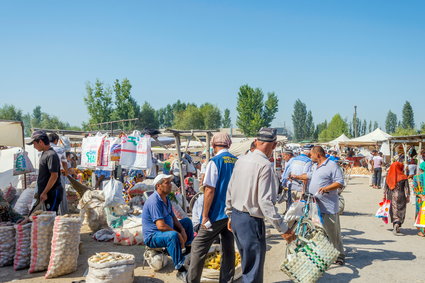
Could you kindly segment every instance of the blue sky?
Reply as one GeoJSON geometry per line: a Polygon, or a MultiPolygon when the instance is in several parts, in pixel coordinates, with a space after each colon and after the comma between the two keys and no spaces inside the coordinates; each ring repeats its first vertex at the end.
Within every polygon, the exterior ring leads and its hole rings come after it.
{"type": "Polygon", "coordinates": [[[274,126],[290,125],[294,101],[299,98],[312,110],[315,123],[328,119],[338,112],[344,117],[352,117],[353,106],[357,105],[360,118],[379,122],[382,127],[389,108],[400,117],[403,103],[407,100],[412,103],[417,124],[425,120],[425,49],[425,1],[211,1],[0,1],[0,104],[13,104],[27,112],[40,104],[43,110],[75,125],[88,120],[88,115],[83,101],[86,81],[94,82],[98,78],[109,85],[116,79],[128,78],[133,85],[132,94],[140,104],[147,100],[155,109],[178,100],[197,103],[210,102],[223,109],[230,108],[235,123],[237,90],[243,83],[262,88],[264,92],[274,91],[281,101],[274,126]]]}

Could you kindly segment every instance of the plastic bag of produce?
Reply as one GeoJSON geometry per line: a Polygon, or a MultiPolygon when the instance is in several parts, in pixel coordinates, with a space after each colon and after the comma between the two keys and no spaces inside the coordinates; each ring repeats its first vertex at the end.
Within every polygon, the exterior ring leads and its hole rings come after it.
{"type": "Polygon", "coordinates": [[[32,222],[31,237],[31,259],[30,264],[29,273],[46,270],[49,264],[50,253],[51,249],[51,243],[53,227],[56,214],[55,212],[45,211],[37,211],[29,218],[32,222]]]}
{"type": "Polygon", "coordinates": [[[28,215],[29,212],[32,207],[31,205],[34,197],[34,193],[35,189],[33,188],[28,188],[24,190],[19,197],[14,207],[15,211],[22,215],[28,215]]]}
{"type": "Polygon", "coordinates": [[[14,270],[18,270],[26,268],[30,265],[31,253],[31,231],[32,223],[28,223],[26,224],[18,224],[14,226],[16,233],[16,240],[14,260],[13,267],[14,265],[14,270]]]}
{"type": "Polygon", "coordinates": [[[81,221],[79,217],[70,217],[66,216],[56,216],[53,229],[53,235],[51,245],[51,254],[47,272],[44,278],[52,278],[71,273],[77,269],[77,263],[79,252],[81,221]]]}
{"type": "Polygon", "coordinates": [[[0,223],[0,267],[10,265],[14,264],[13,263],[13,261],[15,249],[15,229],[12,223],[6,222],[4,223],[0,223]]]}
{"type": "Polygon", "coordinates": [[[134,255],[121,253],[107,252],[102,252],[92,256],[88,260],[89,270],[86,279],[86,283],[113,283],[117,282],[122,283],[131,283],[134,281],[134,277],[135,259],[134,255]]]}
{"type": "Polygon", "coordinates": [[[84,218],[85,215],[88,223],[89,228],[94,232],[96,232],[101,229],[108,227],[104,210],[104,196],[102,191],[89,191],[91,190],[85,192],[83,196],[78,205],[78,209],[80,209],[80,217],[84,218]]]}
{"type": "Polygon", "coordinates": [[[118,181],[113,178],[111,178],[111,180],[107,182],[103,189],[104,194],[105,198],[105,206],[115,206],[121,204],[125,204],[125,201],[123,195],[123,184],[119,181],[118,181]]]}

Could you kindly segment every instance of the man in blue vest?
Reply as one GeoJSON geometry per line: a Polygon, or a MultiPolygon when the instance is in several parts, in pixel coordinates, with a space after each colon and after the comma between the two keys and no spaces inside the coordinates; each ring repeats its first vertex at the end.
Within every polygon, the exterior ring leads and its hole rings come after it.
{"type": "Polygon", "coordinates": [[[219,283],[233,282],[235,269],[234,266],[235,260],[234,237],[232,233],[227,228],[228,217],[225,213],[225,205],[227,189],[235,163],[237,159],[234,155],[230,154],[228,150],[231,144],[231,139],[229,135],[225,133],[216,133],[211,140],[215,155],[209,162],[207,166],[203,183],[204,187],[204,203],[201,218],[201,227],[192,244],[190,263],[187,280],[190,283],[199,283],[207,254],[212,244],[217,237],[220,236],[222,254],[222,258],[219,283]]]}

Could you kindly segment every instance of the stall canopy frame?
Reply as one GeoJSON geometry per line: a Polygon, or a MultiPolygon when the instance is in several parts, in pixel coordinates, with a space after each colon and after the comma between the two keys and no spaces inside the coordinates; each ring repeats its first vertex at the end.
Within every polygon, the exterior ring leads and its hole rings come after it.
{"type": "MultiPolygon", "coordinates": [[[[400,136],[389,137],[389,143],[391,155],[391,160],[393,157],[393,153],[395,149],[395,147],[399,144],[401,144],[403,148],[404,154],[406,157],[408,151],[411,147],[418,146],[419,154],[420,154],[423,148],[423,144],[425,143],[425,134],[419,134],[421,135],[400,136]]],[[[419,172],[419,158],[417,158],[417,175],[419,172]]],[[[404,163],[407,164],[407,158],[405,158],[404,163]]]]}

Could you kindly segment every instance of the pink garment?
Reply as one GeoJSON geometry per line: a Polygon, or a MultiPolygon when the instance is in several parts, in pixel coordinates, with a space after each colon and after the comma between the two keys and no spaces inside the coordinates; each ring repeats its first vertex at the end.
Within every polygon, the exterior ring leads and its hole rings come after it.
{"type": "Polygon", "coordinates": [[[379,156],[374,156],[372,160],[373,160],[374,168],[381,168],[383,163],[383,158],[379,156]]]}

